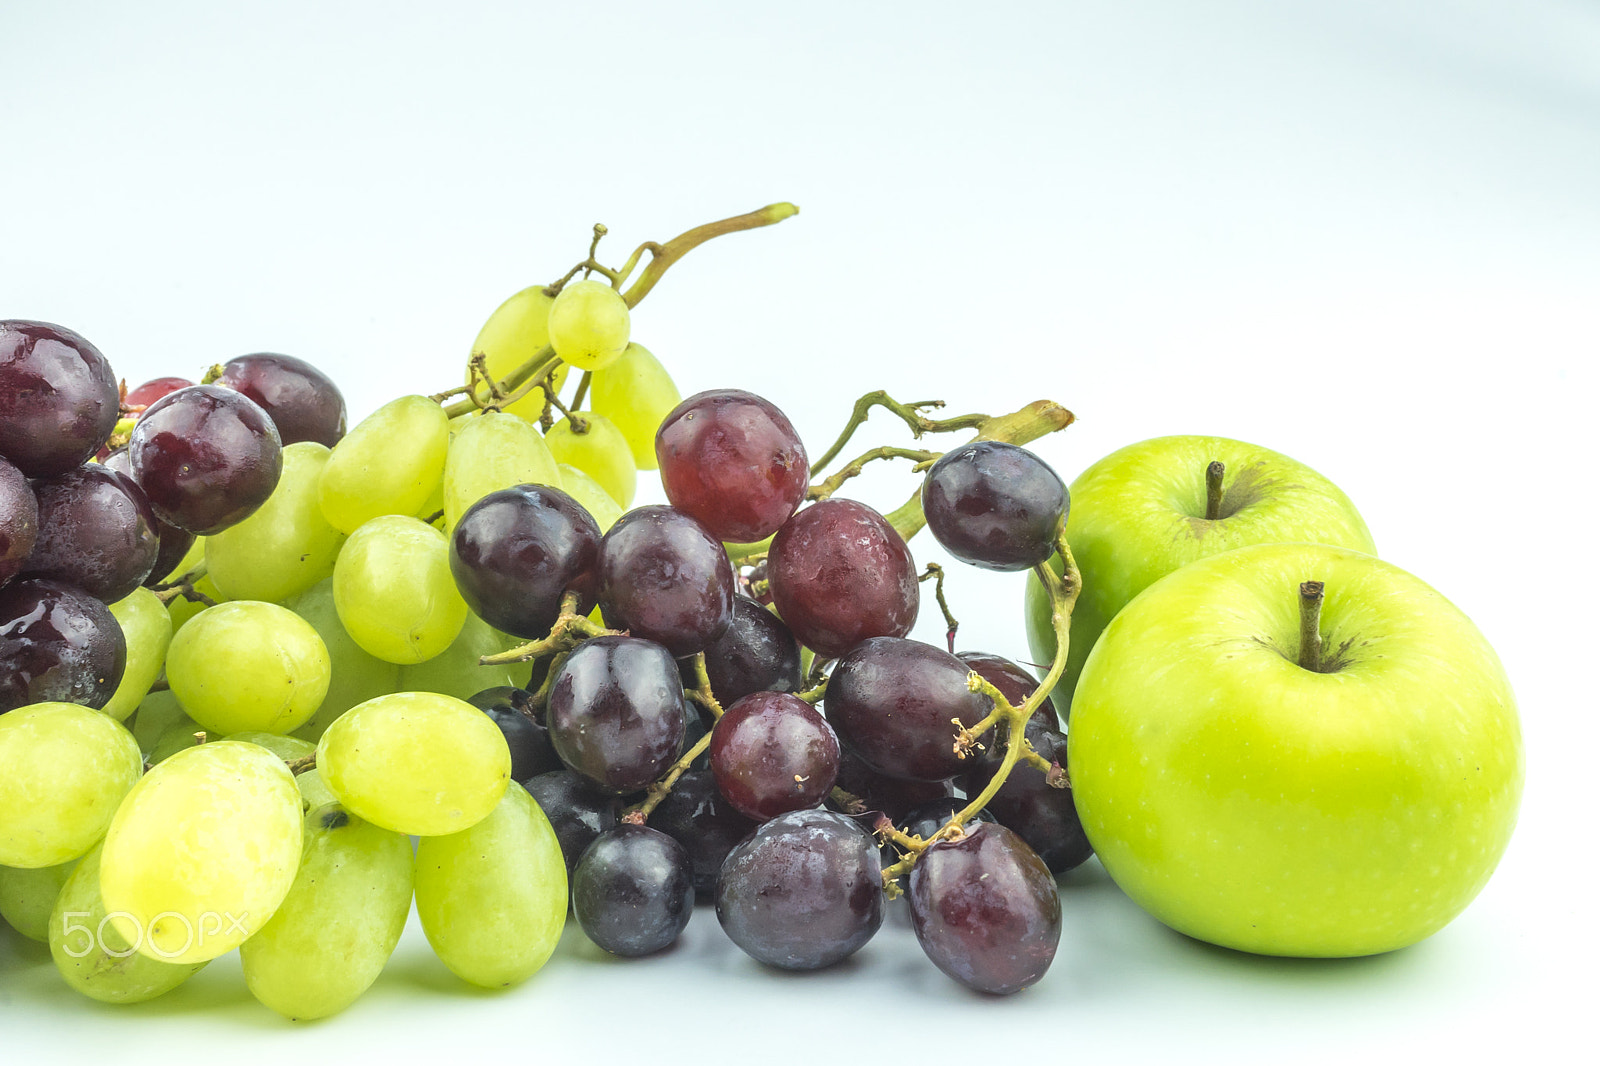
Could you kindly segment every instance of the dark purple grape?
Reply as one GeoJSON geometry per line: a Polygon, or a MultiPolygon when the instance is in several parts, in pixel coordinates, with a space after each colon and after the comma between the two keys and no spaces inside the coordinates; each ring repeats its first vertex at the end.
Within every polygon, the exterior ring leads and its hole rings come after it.
{"type": "Polygon", "coordinates": [[[789,811],[815,807],[831,791],[839,769],[840,745],[827,721],[810,705],[788,693],[756,692],[731,704],[713,728],[710,749],[710,766],[724,797],[741,813],[762,821],[789,811]]]}
{"type": "Polygon", "coordinates": [[[669,506],[653,505],[633,509],[615,522],[600,544],[599,601],[607,625],[665,646],[674,656],[692,656],[723,635],[731,622],[736,579],[723,546],[690,516],[669,506]]]}
{"type": "MultiPolygon", "coordinates": [[[[711,732],[714,722],[709,713],[692,700],[686,700],[687,713],[683,747],[685,751],[692,749],[700,740],[711,732]]],[[[694,769],[709,769],[709,750],[703,750],[689,765],[694,769]]]]}
{"type": "MultiPolygon", "coordinates": [[[[1039,856],[1053,874],[1061,874],[1082,864],[1093,852],[1076,809],[1071,789],[1050,787],[1043,771],[1020,761],[1014,765],[997,794],[988,801],[987,808],[998,822],[1017,833],[1039,856]]],[[[1045,759],[1065,765],[1067,752],[1066,735],[1030,720],[1024,733],[1034,750],[1045,759]]],[[[1005,744],[996,738],[982,755],[973,771],[962,781],[968,795],[976,795],[988,785],[1004,756],[1005,744]]]]}
{"type": "Polygon", "coordinates": [[[724,930],[737,946],[762,963],[783,969],[812,970],[831,965],[853,954],[877,932],[885,914],[880,862],[874,837],[849,817],[825,810],[790,811],[764,823],[729,853],[718,876],[715,898],[716,913],[724,930]]]}
{"type": "MultiPolygon", "coordinates": [[[[1020,707],[1038,688],[1039,680],[1021,666],[1001,656],[979,651],[962,651],[956,655],[970,669],[994,685],[1012,706],[1020,707]]],[[[1032,714],[1031,720],[1039,723],[1043,728],[1059,729],[1059,718],[1051,698],[1047,696],[1032,714]]]]}
{"type": "Polygon", "coordinates": [[[27,478],[6,459],[0,457],[0,585],[4,585],[21,570],[32,550],[38,536],[39,516],[36,498],[27,478]]]}
{"type": "Polygon", "coordinates": [[[183,388],[191,387],[196,383],[187,379],[173,376],[168,376],[149,380],[130,390],[124,399],[124,404],[128,409],[139,411],[149,406],[162,397],[183,388]]]}
{"type": "Polygon", "coordinates": [[[23,572],[28,576],[53,580],[72,585],[109,604],[123,598],[139,587],[155,566],[159,550],[157,521],[142,490],[127,476],[100,464],[88,463],[65,473],[37,481],[34,487],[39,507],[39,536],[23,572]]]}
{"type": "MultiPolygon", "coordinates": [[[[745,696],[758,691],[796,692],[802,684],[799,644],[782,620],[749,597],[735,596],[732,617],[728,630],[704,649],[707,673],[716,699],[725,707],[745,696]]],[[[696,687],[692,661],[684,660],[683,674],[686,687],[696,687]]]]}
{"type": "Polygon", "coordinates": [[[678,777],[671,790],[650,815],[650,826],[670,835],[686,848],[690,857],[694,887],[697,897],[709,900],[714,892],[719,871],[728,853],[756,827],[757,823],[735,810],[721,794],[710,770],[691,770],[678,777]]]}
{"type": "Polygon", "coordinates": [[[655,447],[664,490],[672,504],[695,518],[720,541],[755,542],[772,535],[802,504],[809,486],[809,467],[803,443],[787,417],[766,399],[740,390],[715,390],[689,397],[668,414],[657,430],[655,447]]]}
{"type": "Polygon", "coordinates": [[[904,638],[880,637],[864,641],[836,664],[830,677],[824,703],[827,716],[842,741],[875,770],[892,777],[931,781],[952,777],[973,766],[953,751],[958,721],[966,728],[975,725],[993,709],[989,698],[967,689],[967,665],[941,649],[904,638]]]}
{"type": "Polygon", "coordinates": [[[1026,448],[1000,441],[975,441],[947,452],[927,472],[922,490],[922,503],[928,526],[940,544],[956,558],[982,568],[1003,571],[1025,570],[1043,563],[1056,551],[1056,539],[1068,512],[1068,490],[1054,470],[1026,448]]]}
{"type": "Polygon", "coordinates": [[[546,637],[559,616],[562,597],[569,589],[580,593],[579,614],[591,612],[596,597],[601,531],[591,514],[562,490],[543,485],[525,484],[491,493],[468,508],[457,524],[450,542],[450,567],[458,588],[471,609],[493,627],[528,640],[546,637]]]}
{"type": "Polygon", "coordinates": [[[17,580],[0,589],[0,713],[38,702],[71,702],[97,709],[108,703],[123,675],[127,648],[121,628],[104,603],[76,588],[51,580],[17,580]]]}
{"type": "Polygon", "coordinates": [[[859,800],[867,812],[880,812],[897,822],[918,805],[953,796],[953,781],[943,780],[930,782],[912,781],[888,777],[873,769],[856,754],[844,746],[841,755],[840,771],[836,780],[836,787],[859,800]]]}
{"type": "Polygon", "coordinates": [[[470,697],[468,701],[486,713],[500,729],[506,740],[511,756],[511,780],[524,781],[539,774],[564,769],[556,754],[531,693],[523,689],[503,686],[485,690],[470,697]]]}
{"type": "MultiPolygon", "coordinates": [[[[147,587],[158,585],[165,581],[184,558],[196,539],[194,534],[161,520],[152,510],[158,542],[158,548],[155,563],[142,583],[147,587]]],[[[102,464],[133,481],[131,463],[127,448],[122,447],[106,456],[102,464]]]]}
{"type": "Polygon", "coordinates": [[[1052,963],[1061,933],[1060,901],[1055,881],[1044,864],[1016,834],[998,824],[976,823],[963,837],[930,845],[910,872],[908,892],[913,928],[924,951],[942,971],[970,989],[993,994],[1010,994],[1039,981],[1052,963]]]}
{"type": "Polygon", "coordinates": [[[275,425],[283,446],[307,440],[332,448],[344,436],[346,429],[346,407],[341,392],[329,377],[308,362],[292,356],[269,353],[255,353],[228,360],[215,383],[241,392],[262,408],[275,425]]]}
{"type": "Polygon", "coordinates": [[[281,447],[275,426],[262,409],[239,392],[212,385],[198,385],[168,394],[146,409],[132,431],[128,450],[135,479],[145,492],[156,515],[168,523],[201,535],[210,536],[247,518],[269,499],[281,473],[281,447]]]}
{"type": "MultiPolygon", "coordinates": [[[[966,808],[967,800],[952,796],[938,799],[920,805],[908,812],[896,825],[900,832],[926,840],[945,827],[955,814],[966,808]]],[[[974,814],[968,825],[978,822],[994,823],[998,819],[985,807],[974,814]]]]}
{"type": "Polygon", "coordinates": [[[772,598],[768,576],[768,563],[764,560],[751,568],[750,572],[743,581],[743,586],[749,596],[757,602],[764,606],[772,604],[772,598]]]}
{"type": "Polygon", "coordinates": [[[674,659],[660,644],[632,637],[611,636],[588,639],[569,654],[552,683],[545,720],[555,750],[567,766],[612,791],[623,794],[643,789],[661,775],[681,753],[687,712],[683,690],[674,659]]]}
{"type": "Polygon", "coordinates": [[[585,848],[603,832],[618,824],[620,803],[617,796],[601,789],[585,777],[568,770],[559,770],[536,775],[520,783],[536,802],[550,822],[559,842],[569,875],[585,848]]]}
{"type": "Polygon", "coordinates": [[[647,826],[622,824],[600,835],[581,855],[572,873],[572,909],[580,927],[594,944],[613,954],[631,958],[646,955],[672,945],[687,925],[693,912],[694,892],[689,852],[671,836],[647,826]]]}
{"type": "Polygon", "coordinates": [[[824,658],[840,657],[864,639],[877,636],[903,636],[910,632],[918,614],[920,596],[915,563],[903,538],[874,509],[855,501],[829,498],[799,512],[777,532],[768,555],[770,587],[780,615],[799,641],[824,658]]]}
{"type": "Polygon", "coordinates": [[[49,477],[72,469],[90,459],[112,434],[119,417],[119,386],[108,362],[95,346],[75,332],[49,323],[21,320],[0,320],[0,453],[29,478],[49,477]]]}

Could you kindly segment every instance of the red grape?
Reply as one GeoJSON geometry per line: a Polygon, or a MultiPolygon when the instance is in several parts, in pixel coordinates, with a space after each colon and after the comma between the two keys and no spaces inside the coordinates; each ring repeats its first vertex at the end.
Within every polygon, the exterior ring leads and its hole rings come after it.
{"type": "MultiPolygon", "coordinates": [[[[1019,708],[1036,690],[1039,683],[1035,677],[1019,665],[1001,656],[979,651],[962,651],[956,655],[970,669],[995,686],[1010,704],[1019,708]]],[[[1047,696],[1035,710],[1030,720],[1050,729],[1059,728],[1059,718],[1051,698],[1047,696]]]]}
{"type": "MultiPolygon", "coordinates": [[[[735,596],[729,629],[704,649],[707,674],[715,698],[725,706],[755,691],[797,691],[802,683],[799,644],[781,619],[746,596],[735,596]]],[[[686,688],[698,684],[689,660],[682,664],[686,688]]]]}
{"type": "Polygon", "coordinates": [[[569,767],[617,794],[641,790],[662,775],[682,750],[687,710],[676,663],[662,645],[633,637],[611,636],[588,639],[571,652],[553,679],[547,706],[546,723],[555,751],[569,767]]]}
{"type": "Polygon", "coordinates": [[[310,363],[292,356],[270,353],[255,353],[228,360],[215,383],[241,392],[261,407],[274,423],[283,446],[307,440],[332,448],[344,435],[346,430],[346,409],[343,395],[330,378],[310,363]]]}
{"type": "Polygon", "coordinates": [[[690,516],[669,506],[654,505],[634,509],[618,519],[601,541],[599,603],[608,626],[663,645],[675,656],[692,656],[725,633],[731,621],[736,580],[724,547],[690,516]]]}
{"type": "Polygon", "coordinates": [[[692,516],[721,541],[754,542],[772,535],[802,504],[809,484],[809,467],[804,447],[792,424],[774,405],[757,395],[737,390],[716,390],[689,397],[670,412],[657,430],[655,448],[664,489],[671,504],[692,516]]]}
{"type": "Polygon", "coordinates": [[[78,587],[106,603],[118,601],[139,587],[155,566],[159,550],[157,521],[142,490],[127,476],[97,463],[87,463],[69,472],[36,482],[35,491],[39,507],[39,535],[23,572],[29,576],[51,579],[78,587]]]}
{"type": "Polygon", "coordinates": [[[19,572],[30,554],[37,539],[39,518],[36,498],[27,478],[8,461],[0,457],[0,587],[19,572]]]}
{"type": "Polygon", "coordinates": [[[1067,515],[1068,499],[1066,487],[1054,470],[1027,449],[999,441],[975,441],[946,453],[927,471],[921,495],[928,527],[942,546],[958,559],[982,568],[1005,571],[1025,570],[1045,562],[1055,551],[1056,537],[1067,515]]]}
{"type": "Polygon", "coordinates": [[[91,458],[113,432],[119,417],[119,386],[108,362],[96,347],[75,332],[49,323],[20,320],[0,320],[0,453],[29,478],[47,477],[67,472],[91,458]]]}
{"type": "Polygon", "coordinates": [[[242,521],[269,499],[281,472],[281,447],[275,427],[262,409],[240,393],[216,386],[200,385],[170,393],[146,409],[132,431],[129,448],[132,470],[158,518],[194,533],[209,536],[242,521]]]}
{"type": "MultiPolygon", "coordinates": [[[[158,548],[155,562],[143,583],[147,587],[158,585],[170,576],[194,544],[195,534],[165,522],[158,516],[154,516],[155,528],[158,539],[158,548]]],[[[103,464],[107,469],[115,471],[133,481],[131,463],[127,447],[122,447],[104,457],[103,464]]]]}
{"type": "Polygon", "coordinates": [[[718,790],[714,776],[709,770],[689,770],[679,777],[672,789],[649,816],[651,825],[679,841],[689,852],[696,896],[708,900],[714,892],[718,873],[728,853],[756,827],[756,822],[735,810],[718,790]]]}
{"type": "Polygon", "coordinates": [[[831,791],[838,771],[840,752],[838,740],[824,718],[807,703],[788,693],[758,692],[741,698],[728,707],[711,732],[710,764],[722,794],[740,812],[754,819],[767,820],[787,811],[815,807],[831,791]]]}
{"type": "Polygon", "coordinates": [[[579,613],[587,614],[595,604],[601,532],[590,513],[563,491],[543,485],[525,484],[491,493],[469,507],[458,522],[450,541],[450,568],[458,588],[471,609],[492,626],[525,639],[539,639],[549,633],[559,615],[561,599],[569,589],[580,594],[579,613]]]}
{"type": "Polygon", "coordinates": [[[126,656],[125,637],[105,604],[79,589],[47,579],[16,580],[0,589],[0,713],[37,702],[69,702],[99,709],[111,698],[122,677],[126,656]]]}

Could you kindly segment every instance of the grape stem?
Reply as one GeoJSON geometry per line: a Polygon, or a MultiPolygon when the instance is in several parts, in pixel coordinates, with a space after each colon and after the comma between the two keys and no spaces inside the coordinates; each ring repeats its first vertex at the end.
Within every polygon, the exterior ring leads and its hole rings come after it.
{"type": "Polygon", "coordinates": [[[930,562],[918,579],[919,583],[932,579],[935,584],[935,597],[947,624],[947,641],[948,649],[951,654],[955,654],[955,640],[959,625],[947,601],[944,588],[945,570],[939,564],[930,562]]]}
{"type": "MultiPolygon", "coordinates": [[[[593,372],[585,370],[582,375],[571,402],[572,408],[581,410],[591,384],[593,372]]],[[[576,432],[576,424],[574,428],[576,432]]]]}
{"type": "Polygon", "coordinates": [[[302,757],[287,761],[287,767],[291,774],[297,776],[316,767],[316,753],[313,752],[302,757]]]}
{"type": "Polygon", "coordinates": [[[838,472],[811,486],[807,492],[807,500],[817,501],[829,498],[848,480],[861,474],[868,463],[877,460],[900,458],[908,459],[914,462],[913,472],[922,472],[939,459],[942,453],[924,450],[909,449],[889,446],[881,446],[864,453],[838,472]]]}
{"type": "Polygon", "coordinates": [[[825,698],[829,678],[824,677],[812,687],[803,691],[794,694],[797,698],[813,706],[825,698]]]}
{"type": "Polygon", "coordinates": [[[624,299],[630,309],[636,306],[654,287],[670,266],[690,251],[709,240],[731,233],[764,227],[783,221],[799,213],[799,208],[792,204],[784,202],[772,204],[752,212],[699,226],[682,234],[663,245],[641,245],[641,250],[650,252],[652,257],[636,281],[623,293],[624,299]]]}
{"type": "Polygon", "coordinates": [[[478,665],[489,666],[523,662],[570,650],[586,639],[599,636],[620,635],[619,631],[613,631],[595,623],[586,616],[578,613],[578,593],[569,591],[562,597],[560,613],[549,634],[544,638],[526,643],[510,650],[480,657],[478,665]]]}
{"type": "MultiPolygon", "coordinates": [[[[625,824],[644,825],[650,815],[668,794],[681,776],[708,747],[712,736],[710,730],[675,761],[663,777],[648,786],[646,799],[623,813],[621,820],[625,824]]],[[[720,719],[724,711],[712,690],[703,652],[695,654],[694,663],[697,686],[695,690],[686,690],[686,696],[705,707],[715,719],[720,719]]]]}

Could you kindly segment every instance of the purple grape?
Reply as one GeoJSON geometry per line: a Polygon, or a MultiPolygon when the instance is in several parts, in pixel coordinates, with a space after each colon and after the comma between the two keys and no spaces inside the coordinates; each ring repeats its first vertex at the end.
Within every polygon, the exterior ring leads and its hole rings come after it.
{"type": "MultiPolygon", "coordinates": [[[[1082,864],[1093,852],[1079,817],[1070,788],[1054,788],[1047,783],[1044,772],[1021,761],[1013,767],[997,794],[986,805],[997,821],[1019,835],[1035,851],[1053,874],[1061,874],[1082,864]]],[[[1067,750],[1066,735],[1030,720],[1024,734],[1039,756],[1065,765],[1067,750]]],[[[976,795],[986,787],[1002,761],[1005,745],[996,739],[982,755],[974,771],[962,781],[968,795],[976,795]]]]}
{"type": "Polygon", "coordinates": [[[729,706],[712,731],[710,765],[722,794],[738,811],[754,819],[766,820],[788,811],[815,807],[831,791],[839,768],[840,744],[823,716],[805,702],[788,693],[760,692],[748,695],[729,706]]]}
{"type": "Polygon", "coordinates": [[[156,515],[168,523],[201,535],[210,536],[247,518],[269,499],[281,472],[281,448],[276,429],[264,411],[241,393],[212,385],[200,385],[172,392],[147,408],[132,431],[129,450],[134,478],[145,492],[156,515]]]}
{"type": "Polygon", "coordinates": [[[537,803],[550,822],[559,842],[569,875],[585,848],[603,832],[618,824],[619,802],[617,795],[602,790],[586,777],[568,770],[558,770],[536,775],[521,782],[522,786],[537,803]]]}
{"type": "Polygon", "coordinates": [[[861,801],[867,812],[880,812],[896,823],[919,805],[953,796],[953,784],[949,779],[931,782],[911,781],[888,777],[873,769],[856,754],[844,746],[841,753],[840,771],[835,783],[836,787],[861,801]]]}
{"type": "Polygon", "coordinates": [[[344,435],[346,430],[346,411],[344,397],[330,378],[308,362],[292,356],[269,353],[255,353],[228,360],[215,383],[241,392],[261,407],[273,422],[283,446],[307,440],[332,448],[344,435]]]}
{"type": "Polygon", "coordinates": [[[864,641],[836,664],[830,677],[824,703],[826,714],[842,741],[875,770],[892,777],[930,781],[953,777],[972,766],[953,751],[958,721],[966,728],[975,725],[993,709],[989,698],[966,688],[967,666],[937,647],[902,638],[880,637],[864,641]]]}
{"type": "MultiPolygon", "coordinates": [[[[704,649],[707,673],[715,698],[725,707],[745,696],[758,691],[796,692],[802,683],[800,646],[783,621],[749,597],[735,596],[729,629],[704,649]]],[[[684,686],[691,688],[698,684],[691,661],[683,661],[684,686]]]]}
{"type": "Polygon", "coordinates": [[[763,824],[729,853],[719,874],[714,901],[719,922],[737,946],[762,963],[783,969],[812,970],[831,965],[853,954],[876,933],[885,915],[880,862],[874,837],[849,817],[821,809],[787,812],[763,824]]]}
{"type": "Polygon", "coordinates": [[[484,690],[470,697],[468,702],[482,710],[493,720],[506,739],[512,760],[511,779],[521,782],[540,774],[563,769],[563,765],[556,754],[543,721],[543,716],[535,706],[532,693],[522,689],[503,686],[484,690]]]}
{"type": "MultiPolygon", "coordinates": [[[[966,800],[952,796],[938,799],[917,806],[898,821],[897,827],[900,832],[926,840],[945,827],[955,815],[967,806],[966,800]]],[[[978,822],[994,823],[998,819],[985,807],[974,814],[968,825],[978,822]]]]}
{"type": "Polygon", "coordinates": [[[628,957],[644,956],[673,944],[692,917],[695,896],[689,852],[671,836],[646,826],[622,824],[601,834],[581,855],[572,873],[572,910],[580,926],[593,943],[612,954],[628,957]]]}
{"type": "Polygon", "coordinates": [[[562,597],[569,589],[580,593],[579,614],[587,614],[593,609],[597,587],[601,532],[593,516],[565,492],[545,485],[525,484],[491,493],[469,507],[457,524],[450,542],[450,567],[458,588],[472,610],[496,629],[530,640],[547,636],[559,616],[562,597]]]}
{"type": "Polygon", "coordinates": [[[1055,552],[1056,537],[1067,517],[1068,491],[1057,473],[1029,450],[1000,441],[976,441],[947,452],[927,471],[922,490],[922,502],[929,529],[944,548],[960,560],[982,568],[1003,571],[1025,570],[1043,563],[1055,552]]]}
{"type": "Polygon", "coordinates": [[[778,531],[770,547],[768,559],[770,586],[779,614],[800,642],[827,659],[841,656],[863,640],[875,636],[903,636],[910,632],[918,613],[920,596],[915,563],[903,538],[874,509],[853,501],[831,497],[799,512],[778,531]]]}
{"type": "Polygon", "coordinates": [[[1042,861],[1014,833],[998,824],[974,823],[963,837],[931,845],[910,872],[908,897],[914,931],[925,952],[942,971],[970,989],[991,994],[1011,994],[1040,980],[1053,961],[1061,933],[1060,901],[1055,881],[1042,861]]]}
{"type": "Polygon", "coordinates": [[[90,459],[112,434],[119,417],[119,387],[108,362],[95,346],[73,331],[47,323],[21,320],[0,320],[0,454],[30,479],[65,473],[90,459]]]}
{"type": "Polygon", "coordinates": [[[21,570],[29,556],[37,539],[39,524],[37,501],[28,479],[7,460],[0,458],[0,586],[4,585],[21,570]]]}
{"type": "Polygon", "coordinates": [[[127,476],[100,464],[88,463],[65,473],[38,481],[34,486],[39,508],[39,537],[23,572],[28,576],[53,580],[74,586],[109,604],[135,591],[153,570],[159,554],[157,520],[140,488],[127,476]]]}
{"type": "Polygon", "coordinates": [[[711,771],[691,769],[679,777],[672,789],[650,815],[650,824],[678,841],[689,853],[695,892],[698,898],[709,900],[714,892],[719,871],[728,853],[756,827],[756,822],[735,810],[721,794],[711,771]]]}
{"type": "MultiPolygon", "coordinates": [[[[1018,664],[1001,656],[979,651],[962,651],[956,656],[970,669],[994,685],[1012,706],[1019,707],[1038,689],[1039,680],[1018,664]]],[[[1051,698],[1047,696],[1035,710],[1030,718],[1045,728],[1054,729],[1059,728],[1059,718],[1051,698]]]]}
{"type": "Polygon", "coordinates": [[[103,602],[78,589],[51,580],[17,580],[0,589],[0,713],[38,702],[71,702],[98,709],[109,701],[122,677],[126,656],[126,644],[121,628],[103,602]]]}
{"type": "MultiPolygon", "coordinates": [[[[165,522],[152,511],[158,542],[156,561],[142,584],[148,588],[161,584],[183,560],[196,539],[195,534],[165,522]]],[[[113,470],[133,481],[131,463],[127,448],[123,447],[109,454],[101,463],[109,470],[113,470]]]]}
{"type": "Polygon", "coordinates": [[[673,505],[693,517],[720,541],[755,542],[772,535],[802,504],[809,486],[809,467],[803,443],[787,417],[766,399],[740,390],[715,390],[688,397],[664,418],[657,432],[655,448],[664,490],[673,505]]]}
{"type": "Polygon", "coordinates": [[[687,711],[676,664],[666,649],[652,642],[632,637],[610,636],[587,640],[570,653],[552,682],[545,720],[556,752],[569,767],[617,794],[641,790],[663,774],[681,752],[687,711]]]}
{"type": "Polygon", "coordinates": [[[692,656],[723,635],[731,622],[736,579],[723,546],[690,516],[671,507],[655,505],[633,509],[616,521],[601,542],[599,600],[607,626],[663,645],[675,656],[692,656]]]}

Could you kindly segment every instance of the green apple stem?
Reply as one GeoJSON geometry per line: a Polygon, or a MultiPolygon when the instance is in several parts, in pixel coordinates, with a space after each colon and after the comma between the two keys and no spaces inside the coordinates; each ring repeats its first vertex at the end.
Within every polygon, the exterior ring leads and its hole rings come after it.
{"type": "Polygon", "coordinates": [[[1223,495],[1223,479],[1225,467],[1221,461],[1213,460],[1208,465],[1205,471],[1207,498],[1205,519],[1214,521],[1220,518],[1223,495]]]}
{"type": "Polygon", "coordinates": [[[1298,665],[1307,670],[1321,673],[1323,660],[1323,641],[1320,631],[1320,616],[1324,595],[1324,582],[1309,579],[1299,585],[1300,625],[1300,636],[1298,665]]]}

